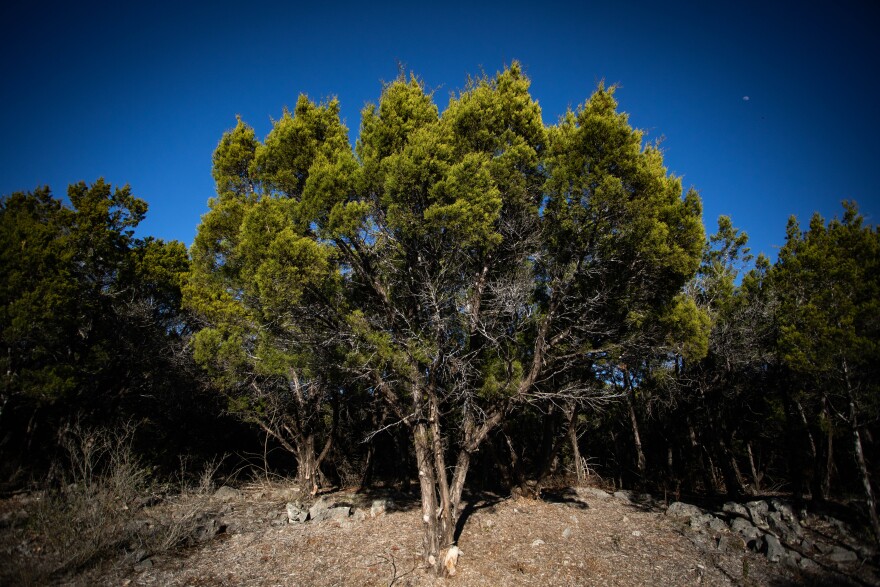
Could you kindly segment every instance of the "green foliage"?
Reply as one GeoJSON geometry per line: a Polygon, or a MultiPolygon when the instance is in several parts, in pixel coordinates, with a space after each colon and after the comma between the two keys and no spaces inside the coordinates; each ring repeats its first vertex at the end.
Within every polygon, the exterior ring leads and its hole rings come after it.
{"type": "Polygon", "coordinates": [[[0,236],[5,277],[0,286],[2,341],[7,351],[0,360],[7,375],[4,394],[8,397],[21,395],[48,402],[74,391],[107,393],[133,384],[118,377],[117,369],[125,372],[123,350],[129,346],[128,337],[144,339],[144,330],[154,326],[162,333],[179,326],[180,277],[187,271],[187,254],[181,243],[134,239],[133,231],[146,214],[147,204],[132,195],[128,186],[114,189],[101,179],[89,187],[84,182],[69,187],[70,209],[52,196],[48,188],[4,197],[0,206],[0,236]]]}
{"type": "Polygon", "coordinates": [[[387,157],[400,152],[413,134],[420,129],[437,122],[439,115],[430,95],[425,92],[421,83],[413,76],[408,83],[405,78],[401,77],[384,87],[379,105],[369,105],[363,110],[360,137],[357,144],[357,153],[366,168],[371,168],[376,173],[379,162],[387,157]]]}
{"type": "Polygon", "coordinates": [[[630,291],[644,297],[654,296],[657,302],[669,299],[696,270],[703,241],[700,201],[695,193],[689,193],[683,200],[680,179],[667,175],[659,148],[649,145],[642,148],[642,134],[629,126],[626,114],[616,112],[614,89],[601,87],[577,112],[568,112],[550,134],[546,208],[552,231],[549,244],[551,255],[563,258],[588,250],[596,258],[606,259],[627,271],[620,273],[621,285],[639,275],[641,280],[649,276],[656,280],[650,287],[634,288],[630,291]]]}
{"type": "Polygon", "coordinates": [[[845,202],[843,219],[833,219],[827,225],[818,214],[813,216],[808,230],[801,232],[793,219],[789,222],[788,239],[771,274],[773,282],[781,297],[779,316],[780,329],[779,346],[782,360],[810,388],[834,395],[844,392],[850,385],[861,402],[877,417],[878,367],[880,363],[880,235],[876,227],[865,226],[855,203],[845,202]]]}
{"type": "Polygon", "coordinates": [[[73,387],[74,373],[71,364],[55,360],[71,338],[75,341],[78,284],[74,274],[74,248],[68,245],[66,234],[72,225],[72,212],[51,196],[49,188],[42,188],[31,194],[17,193],[3,199],[0,206],[0,257],[5,274],[0,283],[0,318],[4,346],[9,350],[0,359],[4,373],[15,373],[13,381],[7,374],[6,386],[22,393],[52,397],[73,387]]]}
{"type": "Polygon", "coordinates": [[[703,261],[699,271],[699,298],[702,303],[716,311],[726,311],[733,300],[736,288],[736,281],[742,270],[752,258],[747,246],[748,238],[747,234],[733,227],[731,219],[721,215],[718,219],[718,232],[710,237],[703,255],[703,261]]]}
{"type": "Polygon", "coordinates": [[[330,159],[339,150],[350,150],[348,145],[347,130],[340,122],[338,101],[334,100],[326,104],[316,105],[302,94],[298,99],[293,115],[285,109],[281,119],[277,121],[263,143],[257,146],[252,164],[248,172],[261,183],[266,193],[275,193],[293,198],[301,197],[312,165],[319,155],[330,159]]]}
{"type": "Polygon", "coordinates": [[[211,210],[204,216],[192,248],[193,264],[184,289],[186,305],[213,326],[199,333],[194,341],[197,361],[211,365],[227,380],[227,370],[252,372],[261,360],[258,349],[275,348],[271,353],[277,363],[279,352],[297,353],[287,349],[292,327],[286,319],[291,309],[299,305],[310,288],[323,289],[328,296],[336,283],[331,264],[332,250],[317,240],[312,230],[316,208],[327,208],[326,199],[335,193],[334,186],[321,182],[332,175],[327,169],[338,169],[335,153],[347,143],[345,127],[339,122],[337,102],[317,106],[301,96],[292,116],[287,110],[262,145],[253,136],[253,131],[239,119],[237,126],[222,138],[215,154],[215,178],[234,177],[249,189],[225,189],[218,179],[218,197],[210,201],[211,210]],[[317,171],[315,179],[308,175],[313,163],[317,171]]]}
{"type": "Polygon", "coordinates": [[[553,279],[573,284],[582,309],[569,326],[575,332],[582,331],[581,347],[608,350],[609,354],[596,353],[596,357],[613,364],[597,367],[597,371],[613,370],[616,361],[636,366],[651,357],[675,351],[696,359],[706,354],[708,321],[703,311],[678,294],[697,269],[704,239],[699,196],[692,190],[683,195],[680,180],[666,172],[659,147],[643,144],[643,134],[629,125],[627,114],[618,112],[613,88],[600,87],[576,112],[569,111],[548,133],[544,218],[545,260],[539,267],[551,284],[553,279]]]}
{"type": "Polygon", "coordinates": [[[254,130],[238,118],[236,127],[229,133],[224,134],[213,156],[213,163],[212,174],[216,183],[217,192],[219,196],[232,195],[244,196],[253,192],[254,186],[250,171],[252,165],[255,158],[258,142],[255,137],[254,130]]]}
{"type": "Polygon", "coordinates": [[[689,361],[698,361],[708,354],[711,329],[711,319],[708,313],[700,309],[692,298],[683,294],[676,296],[668,309],[659,318],[659,322],[669,338],[669,342],[678,346],[679,354],[689,361]]]}
{"type": "Polygon", "coordinates": [[[509,398],[515,394],[523,377],[523,367],[520,361],[514,361],[509,365],[494,357],[485,363],[482,376],[483,384],[477,395],[484,400],[497,400],[501,398],[509,398]]]}

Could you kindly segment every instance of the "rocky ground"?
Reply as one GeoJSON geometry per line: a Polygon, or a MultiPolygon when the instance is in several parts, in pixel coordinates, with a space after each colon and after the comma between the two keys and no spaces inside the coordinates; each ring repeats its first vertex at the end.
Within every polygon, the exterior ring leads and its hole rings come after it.
{"type": "MultiPolygon", "coordinates": [[[[314,586],[347,585],[417,586],[438,585],[778,585],[880,585],[877,550],[857,538],[855,531],[836,518],[797,510],[781,498],[774,498],[707,509],[679,502],[667,505],[647,495],[618,492],[613,495],[596,488],[567,488],[544,492],[542,499],[506,498],[490,495],[470,496],[459,544],[462,553],[455,578],[439,579],[425,572],[420,563],[420,515],[416,496],[380,491],[365,494],[335,493],[311,499],[289,486],[262,484],[237,489],[225,487],[202,499],[182,547],[154,553],[130,543],[119,557],[51,580],[61,585],[169,585],[192,586],[227,585],[291,585],[314,586]]],[[[20,497],[4,502],[3,559],[21,566],[27,556],[39,557],[39,537],[19,534],[31,543],[13,545],[9,538],[18,529],[26,528],[26,505],[10,503],[20,497]]],[[[145,534],[159,518],[183,510],[193,511],[193,504],[170,497],[146,503],[131,522],[145,534]]],[[[26,575],[0,574],[8,582],[26,575]]]]}

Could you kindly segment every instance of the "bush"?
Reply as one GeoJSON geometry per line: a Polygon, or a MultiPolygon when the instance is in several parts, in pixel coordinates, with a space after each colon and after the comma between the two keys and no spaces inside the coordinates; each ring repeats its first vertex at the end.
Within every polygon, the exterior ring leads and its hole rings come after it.
{"type": "Polygon", "coordinates": [[[25,509],[8,528],[0,529],[0,552],[5,553],[8,563],[0,571],[0,584],[42,585],[100,564],[116,565],[133,564],[149,556],[178,547],[190,541],[202,521],[213,486],[212,478],[218,466],[208,464],[194,486],[187,485],[183,474],[175,498],[160,498],[169,488],[160,488],[134,455],[131,443],[137,426],[128,423],[114,429],[88,429],[76,423],[64,428],[58,438],[67,462],[57,467],[55,488],[34,493],[23,500],[25,509]]]}

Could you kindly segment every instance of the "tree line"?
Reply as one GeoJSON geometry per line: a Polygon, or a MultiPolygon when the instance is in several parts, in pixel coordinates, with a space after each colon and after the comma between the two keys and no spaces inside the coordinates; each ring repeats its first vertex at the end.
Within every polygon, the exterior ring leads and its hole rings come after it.
{"type": "Polygon", "coordinates": [[[267,443],[285,455],[266,465],[288,472],[313,493],[333,485],[415,484],[421,496],[425,561],[440,572],[447,550],[455,543],[465,488],[532,492],[560,475],[681,494],[748,495],[778,489],[818,501],[857,496],[861,513],[880,537],[875,500],[880,369],[880,235],[849,201],[830,222],[815,214],[805,230],[792,217],[777,261],[750,255],[747,236],[725,216],[707,238],[699,195],[666,170],[659,145],[647,143],[614,101],[615,88],[600,86],[586,102],[548,127],[518,63],[493,76],[473,79],[441,110],[418,78],[399,76],[363,111],[359,138],[352,149],[336,100],[316,104],[303,95],[262,141],[242,119],[222,137],[212,159],[216,189],[192,246],[133,236],[148,207],[125,189],[98,182],[71,186],[66,204],[44,189],[5,196],[0,204],[3,370],[0,427],[5,479],[19,484],[50,469],[52,436],[74,416],[99,424],[134,418],[144,423],[143,458],[161,468],[183,453],[206,456],[225,450],[240,456],[267,443]]]}

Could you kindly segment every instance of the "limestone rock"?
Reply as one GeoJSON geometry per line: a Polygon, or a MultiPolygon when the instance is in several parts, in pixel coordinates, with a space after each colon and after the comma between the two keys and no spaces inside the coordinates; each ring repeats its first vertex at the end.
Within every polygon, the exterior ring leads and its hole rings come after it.
{"type": "Polygon", "coordinates": [[[774,498],[770,500],[770,505],[774,511],[779,513],[784,521],[788,523],[797,523],[797,516],[796,516],[793,508],[788,504],[778,498],[774,498]]]}
{"type": "Polygon", "coordinates": [[[621,500],[630,502],[634,501],[634,493],[628,490],[619,490],[614,493],[613,496],[614,497],[621,500]]]}
{"type": "Polygon", "coordinates": [[[590,498],[607,499],[613,496],[606,492],[601,489],[593,487],[579,487],[575,489],[579,497],[586,498],[590,498]]]}
{"type": "Polygon", "coordinates": [[[739,535],[723,534],[717,540],[716,548],[723,553],[732,552],[741,554],[746,548],[746,544],[743,538],[739,535]]]}
{"type": "Polygon", "coordinates": [[[619,490],[612,495],[617,499],[631,503],[648,506],[652,506],[656,503],[652,495],[645,493],[638,493],[628,490],[619,490]]]}
{"type": "Polygon", "coordinates": [[[288,502],[286,505],[286,510],[288,522],[291,523],[304,522],[308,520],[309,510],[297,502],[288,502]]]}
{"type": "Polygon", "coordinates": [[[310,508],[310,519],[315,522],[319,522],[323,521],[332,520],[338,521],[345,520],[351,515],[352,507],[344,505],[342,506],[337,506],[320,509],[314,512],[310,508]]]}
{"type": "Polygon", "coordinates": [[[714,517],[710,514],[701,514],[699,515],[694,515],[690,517],[689,524],[691,528],[697,530],[703,529],[708,525],[709,520],[714,517]]]}
{"type": "Polygon", "coordinates": [[[214,494],[214,497],[221,500],[228,501],[235,499],[239,499],[243,493],[239,490],[225,485],[218,488],[214,494]]]}
{"type": "Polygon", "coordinates": [[[694,532],[687,535],[688,539],[701,550],[707,550],[715,546],[715,541],[710,539],[705,532],[694,532]]]}
{"type": "Polygon", "coordinates": [[[786,550],[784,549],[776,536],[771,534],[764,537],[767,545],[767,550],[766,555],[768,560],[772,562],[779,562],[786,553],[786,550]]]}
{"type": "Polygon", "coordinates": [[[386,514],[389,510],[393,508],[394,504],[391,499],[377,499],[372,502],[370,509],[370,517],[373,518],[386,514]]]}
{"type": "Polygon", "coordinates": [[[783,519],[783,514],[777,511],[768,513],[766,519],[770,530],[787,543],[794,544],[798,542],[803,536],[803,530],[797,520],[792,516],[789,522],[783,519]]]}
{"type": "Polygon", "coordinates": [[[726,532],[728,528],[727,524],[713,515],[705,512],[704,514],[691,516],[689,523],[691,527],[696,530],[703,530],[708,527],[711,531],[717,533],[726,532]]]}
{"type": "Polygon", "coordinates": [[[722,520],[714,516],[712,516],[708,523],[709,529],[716,533],[725,532],[728,530],[727,524],[722,520]]]}
{"type": "Polygon", "coordinates": [[[317,500],[313,503],[309,509],[309,519],[314,521],[333,505],[333,502],[323,497],[317,500]]]}
{"type": "Polygon", "coordinates": [[[845,563],[856,562],[858,559],[858,555],[854,552],[848,549],[837,546],[836,545],[828,556],[828,559],[836,563],[845,563]]]}
{"type": "Polygon", "coordinates": [[[802,557],[797,551],[785,549],[780,561],[784,565],[794,569],[800,568],[799,564],[802,557]]]}
{"type": "Polygon", "coordinates": [[[742,518],[737,518],[732,521],[730,528],[732,532],[742,537],[748,547],[758,551],[763,547],[763,532],[746,519],[742,518]]]}
{"type": "Polygon", "coordinates": [[[667,507],[666,515],[678,518],[689,518],[702,516],[706,512],[697,506],[680,502],[674,502],[667,507]]]}
{"type": "Polygon", "coordinates": [[[753,524],[757,527],[763,530],[769,530],[769,528],[766,517],[769,512],[769,505],[764,501],[752,501],[745,504],[753,524]]]}
{"type": "Polygon", "coordinates": [[[301,487],[295,486],[289,487],[284,489],[279,492],[279,498],[293,501],[301,497],[303,493],[301,487]]]}
{"type": "Polygon", "coordinates": [[[726,502],[723,507],[722,511],[734,517],[750,518],[749,511],[742,505],[738,503],[734,502],[726,502]]]}

